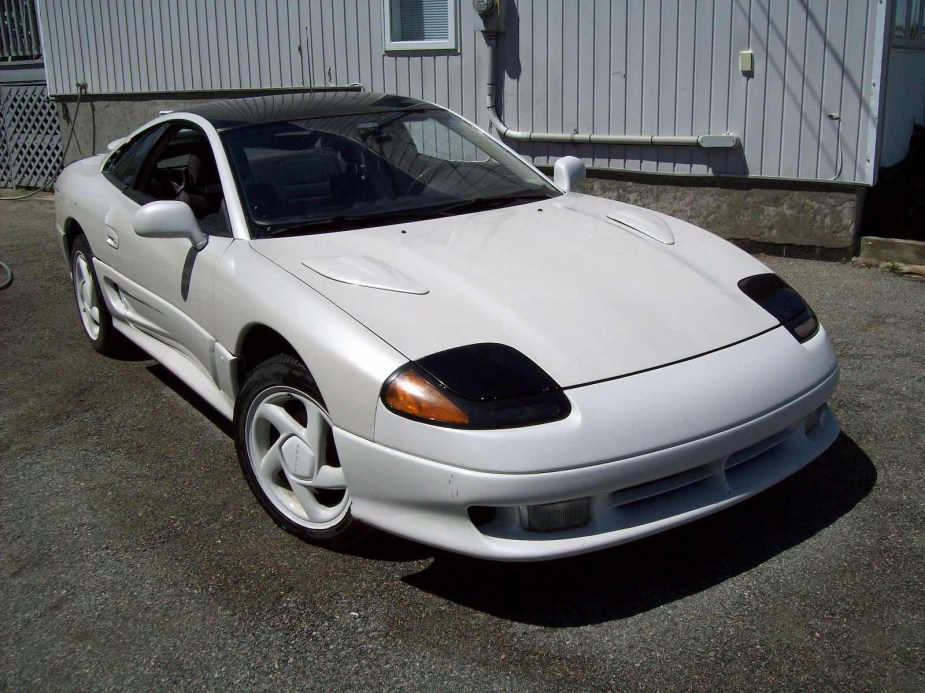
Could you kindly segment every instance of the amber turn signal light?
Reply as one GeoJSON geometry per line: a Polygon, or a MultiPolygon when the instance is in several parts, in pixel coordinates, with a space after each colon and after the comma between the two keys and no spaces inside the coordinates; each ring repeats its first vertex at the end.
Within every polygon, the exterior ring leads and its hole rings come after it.
{"type": "Polygon", "coordinates": [[[383,401],[393,411],[415,418],[451,424],[464,425],[469,422],[469,416],[422,376],[412,370],[404,370],[390,381],[383,396],[383,401]]]}

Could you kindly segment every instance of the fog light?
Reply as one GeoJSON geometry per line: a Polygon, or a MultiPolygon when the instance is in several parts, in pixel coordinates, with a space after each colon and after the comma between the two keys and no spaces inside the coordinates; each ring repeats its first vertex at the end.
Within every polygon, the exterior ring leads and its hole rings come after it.
{"type": "Polygon", "coordinates": [[[552,532],[581,527],[589,523],[591,498],[583,498],[575,500],[541,505],[527,506],[521,514],[522,525],[529,531],[542,532],[552,532]]]}

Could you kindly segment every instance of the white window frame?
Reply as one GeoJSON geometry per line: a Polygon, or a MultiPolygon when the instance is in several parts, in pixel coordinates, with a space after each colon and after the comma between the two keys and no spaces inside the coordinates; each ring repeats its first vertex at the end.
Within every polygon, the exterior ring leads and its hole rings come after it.
{"type": "Polygon", "coordinates": [[[384,44],[386,53],[416,52],[458,52],[458,0],[448,0],[448,31],[446,40],[416,41],[406,41],[392,40],[392,26],[393,10],[398,14],[399,0],[383,0],[383,20],[384,44]]]}

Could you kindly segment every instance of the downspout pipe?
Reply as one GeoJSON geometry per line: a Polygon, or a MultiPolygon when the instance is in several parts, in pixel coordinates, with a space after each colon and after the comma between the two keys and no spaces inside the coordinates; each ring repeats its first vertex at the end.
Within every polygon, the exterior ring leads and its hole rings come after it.
{"type": "Polygon", "coordinates": [[[737,135],[727,133],[720,135],[664,136],[656,135],[604,135],[588,133],[561,133],[525,131],[516,131],[506,126],[497,112],[496,107],[497,42],[498,36],[497,32],[484,31],[484,36],[490,52],[489,71],[486,87],[486,103],[490,122],[501,137],[516,141],[585,144],[669,146],[697,146],[705,148],[734,148],[739,142],[737,135]]]}

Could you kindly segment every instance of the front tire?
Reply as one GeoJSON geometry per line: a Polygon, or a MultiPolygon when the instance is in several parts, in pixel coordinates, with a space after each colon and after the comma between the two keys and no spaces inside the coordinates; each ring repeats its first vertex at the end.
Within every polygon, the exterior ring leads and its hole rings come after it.
{"type": "Polygon", "coordinates": [[[111,315],[103,298],[93,263],[93,254],[85,237],[81,234],[73,242],[71,252],[71,268],[74,292],[79,316],[86,336],[93,347],[99,353],[110,356],[117,355],[125,347],[125,341],[120,333],[114,328],[111,315]]]}
{"type": "Polygon", "coordinates": [[[246,379],[236,403],[234,421],[235,442],[242,472],[252,492],[262,507],[280,527],[310,542],[336,547],[353,545],[365,537],[368,528],[352,518],[350,496],[336,449],[331,422],[316,384],[307,369],[295,357],[280,355],[267,360],[254,369],[246,379]]]}

